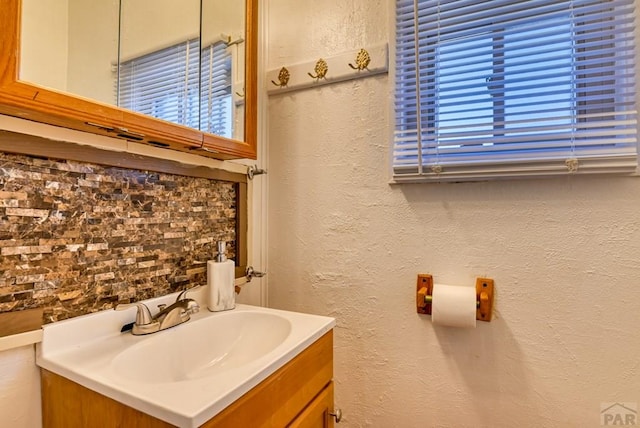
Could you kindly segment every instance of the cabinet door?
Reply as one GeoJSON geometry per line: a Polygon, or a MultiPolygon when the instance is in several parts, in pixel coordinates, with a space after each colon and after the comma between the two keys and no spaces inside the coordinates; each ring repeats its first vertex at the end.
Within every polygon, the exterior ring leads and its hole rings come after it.
{"type": "Polygon", "coordinates": [[[333,411],[334,405],[334,393],[333,382],[330,382],[322,391],[304,410],[297,418],[292,421],[288,428],[334,428],[334,418],[328,414],[333,411]]]}

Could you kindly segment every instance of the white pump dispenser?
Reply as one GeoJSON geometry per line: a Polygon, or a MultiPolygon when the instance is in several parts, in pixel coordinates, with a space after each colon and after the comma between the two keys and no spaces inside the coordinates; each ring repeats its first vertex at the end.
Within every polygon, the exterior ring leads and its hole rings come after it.
{"type": "Polygon", "coordinates": [[[207,261],[207,268],[208,300],[207,305],[208,309],[213,312],[235,309],[235,264],[233,260],[227,259],[226,254],[226,244],[224,240],[217,243],[218,250],[218,254],[215,261],[207,261]]]}

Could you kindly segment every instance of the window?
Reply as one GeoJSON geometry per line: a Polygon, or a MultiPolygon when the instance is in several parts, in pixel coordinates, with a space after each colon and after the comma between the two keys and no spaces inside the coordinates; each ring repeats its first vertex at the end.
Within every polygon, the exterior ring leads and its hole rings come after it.
{"type": "Polygon", "coordinates": [[[542,176],[571,173],[635,172],[637,165],[637,141],[634,74],[634,0],[493,0],[442,0],[436,1],[396,0],[396,77],[395,100],[396,121],[393,157],[394,181],[455,181],[522,176],[542,176]]]}
{"type": "Polygon", "coordinates": [[[224,42],[218,42],[199,50],[199,39],[193,39],[121,63],[117,88],[119,106],[162,119],[226,137],[232,138],[231,56],[224,42]]]}

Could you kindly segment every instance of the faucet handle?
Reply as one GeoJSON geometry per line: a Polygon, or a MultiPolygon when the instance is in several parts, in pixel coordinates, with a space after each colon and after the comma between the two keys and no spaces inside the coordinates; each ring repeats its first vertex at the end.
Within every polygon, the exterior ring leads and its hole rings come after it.
{"type": "Polygon", "coordinates": [[[186,308],[185,312],[190,315],[197,313],[200,309],[200,307],[196,301],[191,299],[188,299],[189,301],[186,308]]]}
{"type": "Polygon", "coordinates": [[[149,308],[144,304],[140,302],[133,302],[135,303],[123,304],[118,304],[114,309],[119,311],[128,309],[133,307],[137,307],[137,311],[135,324],[141,326],[139,325],[144,325],[151,324],[153,321],[149,308]]]}
{"type": "Polygon", "coordinates": [[[176,303],[177,302],[185,298],[186,298],[186,294],[191,291],[195,290],[203,286],[201,285],[196,285],[196,286],[186,289],[179,293],[179,294],[176,299],[176,303]]]}

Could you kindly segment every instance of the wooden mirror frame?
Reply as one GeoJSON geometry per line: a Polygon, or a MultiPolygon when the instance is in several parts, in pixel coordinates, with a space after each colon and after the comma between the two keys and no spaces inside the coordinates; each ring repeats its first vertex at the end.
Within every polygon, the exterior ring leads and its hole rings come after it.
{"type": "Polygon", "coordinates": [[[245,75],[245,110],[244,141],[233,140],[155,118],[111,105],[19,80],[21,0],[0,0],[0,113],[48,124],[113,137],[121,138],[149,145],[182,151],[223,160],[241,158],[257,159],[257,54],[258,0],[246,0],[245,75]]]}

